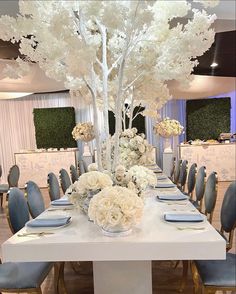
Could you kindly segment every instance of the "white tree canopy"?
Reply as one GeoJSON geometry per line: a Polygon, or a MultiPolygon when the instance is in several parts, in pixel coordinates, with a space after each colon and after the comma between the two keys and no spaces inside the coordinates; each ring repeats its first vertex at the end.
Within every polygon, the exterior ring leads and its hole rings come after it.
{"type": "MultiPolygon", "coordinates": [[[[96,113],[98,105],[102,106],[105,124],[105,132],[109,137],[108,118],[108,109],[112,109],[115,113],[116,121],[116,134],[114,167],[117,163],[119,155],[119,136],[122,126],[121,120],[124,102],[128,102],[128,112],[132,111],[135,106],[140,105],[145,106],[144,114],[152,116],[156,115],[156,111],[161,108],[170,97],[166,81],[175,80],[187,86],[190,80],[193,69],[198,63],[196,58],[202,55],[210,47],[214,40],[214,31],[211,26],[215,19],[216,15],[208,15],[205,9],[194,9],[194,2],[201,2],[206,7],[215,5],[217,1],[147,1],[93,1],[27,1],[19,0],[19,15],[15,18],[3,15],[0,19],[0,39],[19,43],[20,51],[23,57],[16,60],[19,61],[19,76],[26,74],[28,62],[37,62],[49,78],[64,82],[65,87],[71,90],[72,95],[81,95],[94,105],[94,118],[96,122],[96,113]],[[186,16],[190,17],[186,24],[180,24],[175,20],[186,16]]],[[[17,78],[16,72],[6,65],[4,75],[17,78]]],[[[95,123],[95,130],[98,149],[98,155],[100,150],[99,133],[95,123]]],[[[109,144],[107,144],[107,161],[110,161],[109,144]]],[[[100,169],[102,163],[98,158],[100,169]]]]}

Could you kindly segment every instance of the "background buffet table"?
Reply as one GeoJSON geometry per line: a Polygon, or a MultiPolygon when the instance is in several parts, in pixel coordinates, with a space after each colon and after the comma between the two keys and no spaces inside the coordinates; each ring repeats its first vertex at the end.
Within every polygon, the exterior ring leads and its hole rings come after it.
{"type": "Polygon", "coordinates": [[[235,155],[236,143],[227,143],[209,144],[205,143],[200,145],[193,145],[185,144],[179,146],[179,156],[180,158],[188,160],[189,168],[192,163],[197,163],[198,168],[204,165],[207,170],[207,174],[209,174],[213,171],[217,172],[219,181],[231,181],[235,180],[236,169],[235,164],[235,155]]]}
{"type": "Polygon", "coordinates": [[[24,187],[25,183],[30,180],[35,181],[39,187],[47,187],[47,177],[48,173],[53,172],[57,177],[61,168],[65,168],[69,174],[69,168],[72,163],[75,167],[77,164],[77,157],[78,149],[74,148],[75,149],[71,149],[56,151],[57,150],[45,151],[32,151],[19,153],[15,153],[15,163],[20,167],[20,172],[19,187],[24,187]]]}

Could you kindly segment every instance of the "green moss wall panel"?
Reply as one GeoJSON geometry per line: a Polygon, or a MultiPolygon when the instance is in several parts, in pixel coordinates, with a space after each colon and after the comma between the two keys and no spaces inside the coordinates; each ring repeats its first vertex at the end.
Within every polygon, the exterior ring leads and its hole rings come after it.
{"type": "Polygon", "coordinates": [[[73,138],[71,133],[75,125],[75,111],[73,107],[63,107],[59,108],[42,108],[34,109],[33,113],[34,115],[34,120],[36,139],[37,148],[68,148],[77,146],[76,142],[73,138]]]}
{"type": "Polygon", "coordinates": [[[187,140],[202,139],[200,140],[217,139],[220,133],[225,132],[227,133],[230,132],[230,109],[231,107],[230,102],[230,98],[215,98],[211,99],[188,100],[186,103],[186,120],[187,136],[187,140]]]}

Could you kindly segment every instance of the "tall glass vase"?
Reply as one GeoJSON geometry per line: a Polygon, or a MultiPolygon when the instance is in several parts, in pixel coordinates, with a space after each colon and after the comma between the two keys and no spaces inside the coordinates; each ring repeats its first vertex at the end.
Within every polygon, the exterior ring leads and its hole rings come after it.
{"type": "Polygon", "coordinates": [[[173,152],[172,147],[172,137],[164,137],[164,143],[163,145],[165,154],[166,153],[171,153],[173,152]]]}
{"type": "Polygon", "coordinates": [[[91,151],[90,153],[90,148],[88,142],[84,142],[83,155],[84,156],[92,156],[91,151]]]}

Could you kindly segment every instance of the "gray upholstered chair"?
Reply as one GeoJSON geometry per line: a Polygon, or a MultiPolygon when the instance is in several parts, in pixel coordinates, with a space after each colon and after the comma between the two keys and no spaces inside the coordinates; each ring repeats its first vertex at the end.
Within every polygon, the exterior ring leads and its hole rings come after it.
{"type": "Polygon", "coordinates": [[[193,203],[193,205],[201,212],[202,210],[203,198],[205,190],[206,178],[206,168],[207,167],[203,166],[199,168],[196,178],[195,192],[196,200],[191,202],[193,203]]]}
{"type": "Polygon", "coordinates": [[[60,198],[60,188],[58,180],[54,173],[53,174],[52,172],[48,174],[48,178],[47,179],[49,194],[51,201],[53,201],[60,198]]]}
{"type": "Polygon", "coordinates": [[[19,167],[16,165],[14,165],[10,168],[7,179],[8,180],[8,184],[0,184],[0,190],[1,206],[2,208],[3,200],[3,194],[8,192],[8,190],[12,187],[18,187],[18,184],[20,173],[19,167]]]}
{"type": "Polygon", "coordinates": [[[212,223],[212,220],[215,206],[217,197],[218,179],[217,174],[216,172],[212,172],[208,177],[206,182],[205,191],[203,199],[204,199],[205,213],[209,222],[212,223]]]}
{"type": "Polygon", "coordinates": [[[45,206],[43,197],[41,192],[37,184],[36,183],[32,181],[28,181],[26,184],[25,189],[25,197],[26,197],[29,210],[30,214],[31,214],[32,218],[36,218],[39,215],[45,210],[45,206]]]}
{"type": "Polygon", "coordinates": [[[77,170],[74,165],[71,165],[70,168],[71,180],[73,184],[75,182],[78,181],[79,176],[77,170]]]}
{"type": "Polygon", "coordinates": [[[188,173],[187,186],[187,192],[186,194],[190,196],[190,198],[191,200],[193,196],[193,192],[195,187],[196,180],[197,168],[197,164],[195,163],[193,163],[190,168],[188,173]]]}
{"type": "Polygon", "coordinates": [[[179,160],[178,161],[175,166],[174,173],[174,183],[177,184],[178,184],[179,179],[180,171],[182,165],[182,161],[181,159],[179,160]]]}
{"type": "Polygon", "coordinates": [[[71,185],[71,181],[68,173],[65,169],[61,169],[59,172],[59,177],[61,185],[61,187],[64,194],[69,187],[71,185]]]}
{"type": "MultiPolygon", "coordinates": [[[[29,262],[25,263],[21,262],[7,262],[0,265],[0,292],[9,292],[14,293],[27,292],[32,294],[35,293],[42,294],[41,285],[44,280],[52,268],[53,263],[47,262],[29,262]]],[[[15,233],[22,228],[29,219],[29,213],[26,201],[23,192],[16,188],[11,188],[8,193],[8,214],[7,216],[10,227],[13,233],[15,233]]],[[[57,287],[58,277],[55,281],[55,286],[57,287]]]]}
{"type": "Polygon", "coordinates": [[[187,177],[188,169],[188,162],[187,160],[183,160],[180,170],[178,182],[178,186],[181,191],[184,191],[185,190],[185,186],[187,177]]]}
{"type": "Polygon", "coordinates": [[[81,174],[85,173],[84,162],[81,160],[79,160],[78,163],[79,171],[79,175],[83,175],[81,174]]]}
{"type": "MultiPolygon", "coordinates": [[[[198,293],[198,292],[202,284],[205,293],[214,293],[218,290],[223,291],[236,291],[236,274],[235,276],[236,255],[231,253],[226,253],[226,260],[205,260],[195,261],[191,263],[194,285],[194,293],[198,293]]],[[[231,183],[226,192],[224,198],[222,205],[221,212],[221,221],[222,229],[221,234],[224,231],[229,234],[231,239],[228,244],[232,246],[233,238],[233,232],[236,225],[236,181],[231,183]]]]}
{"type": "Polygon", "coordinates": [[[220,217],[221,221],[221,227],[220,234],[225,238],[227,242],[226,247],[227,251],[231,249],[233,244],[234,228],[235,230],[236,222],[236,208],[235,210],[236,204],[236,180],[229,185],[229,186],[225,193],[221,209],[220,217]]]}
{"type": "Polygon", "coordinates": [[[176,157],[172,157],[170,171],[170,179],[173,180],[174,173],[176,162],[176,157]]]}

